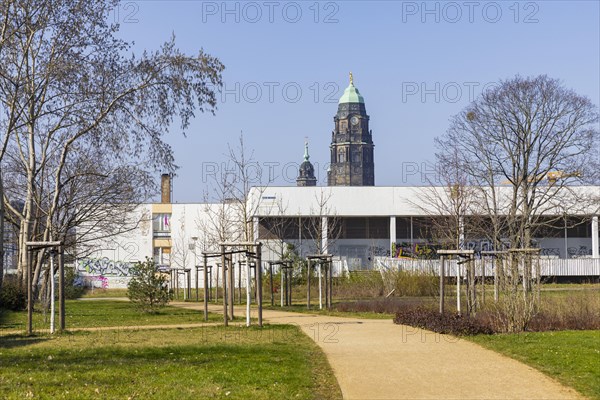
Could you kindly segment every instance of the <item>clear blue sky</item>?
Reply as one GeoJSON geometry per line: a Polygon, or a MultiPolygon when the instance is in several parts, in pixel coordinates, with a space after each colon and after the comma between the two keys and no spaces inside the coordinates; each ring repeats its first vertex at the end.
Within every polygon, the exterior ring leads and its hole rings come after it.
{"type": "Polygon", "coordinates": [[[241,131],[266,175],[270,167],[277,176],[274,185],[293,185],[297,166],[302,161],[304,137],[309,137],[311,158],[318,170],[319,185],[326,185],[326,166],[337,100],[348,83],[348,71],[354,72],[355,84],[365,98],[375,145],[375,179],[377,185],[409,185],[422,183],[420,175],[414,172],[425,162],[434,160],[433,140],[447,129],[449,118],[467,105],[483,86],[519,74],[524,76],[544,74],[563,80],[566,85],[600,105],[600,9],[598,1],[509,1],[491,2],[379,1],[291,2],[269,1],[245,2],[227,1],[123,1],[119,15],[113,16],[122,23],[121,36],[135,42],[135,52],[155,48],[175,33],[179,48],[194,54],[201,48],[220,59],[227,66],[224,73],[225,91],[220,97],[216,116],[205,114],[197,116],[185,139],[175,126],[167,140],[173,146],[179,170],[174,185],[174,202],[200,202],[210,180],[207,175],[224,161],[228,143],[235,144],[241,131]]]}

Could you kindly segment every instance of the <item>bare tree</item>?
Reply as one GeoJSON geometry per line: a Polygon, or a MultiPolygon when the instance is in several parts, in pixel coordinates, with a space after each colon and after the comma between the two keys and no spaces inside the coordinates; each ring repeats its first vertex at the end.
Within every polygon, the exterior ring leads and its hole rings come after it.
{"type": "Polygon", "coordinates": [[[285,239],[289,239],[290,233],[299,228],[298,219],[285,216],[287,209],[287,204],[283,205],[283,200],[281,198],[270,204],[267,212],[268,216],[260,221],[260,229],[264,231],[265,247],[274,255],[276,260],[284,260],[288,251],[288,243],[285,239]]]}
{"type": "Polygon", "coordinates": [[[254,150],[250,150],[246,147],[243,134],[240,134],[237,146],[232,146],[228,143],[228,160],[227,164],[233,173],[235,177],[231,186],[232,202],[236,208],[238,224],[243,225],[241,240],[248,242],[255,240],[254,235],[253,222],[251,219],[260,203],[255,204],[248,201],[251,187],[258,187],[261,193],[266,189],[266,185],[272,183],[267,179],[266,183],[263,178],[261,167],[254,157],[254,150]]]}
{"type": "Polygon", "coordinates": [[[3,198],[4,194],[1,164],[0,167],[0,290],[2,287],[4,271],[4,257],[5,253],[4,249],[5,243],[4,239],[5,233],[4,222],[5,224],[5,211],[3,198]]]}
{"type": "MultiPolygon", "coordinates": [[[[409,201],[412,205],[430,217],[432,239],[441,247],[460,250],[466,249],[466,238],[470,235],[477,237],[480,231],[481,218],[479,218],[474,209],[477,193],[475,188],[467,184],[467,179],[460,171],[461,160],[455,149],[448,149],[454,153],[445,152],[446,164],[443,168],[438,168],[435,181],[430,181],[430,186],[417,190],[417,201],[409,201]]],[[[476,311],[476,296],[475,265],[469,261],[466,265],[466,285],[467,313],[470,314],[476,311]]]]}
{"type": "Polygon", "coordinates": [[[455,168],[477,191],[479,212],[489,217],[492,227],[493,241],[496,246],[505,240],[510,249],[516,250],[504,265],[507,270],[505,276],[512,279],[506,287],[505,298],[510,303],[502,311],[506,313],[521,312],[521,325],[510,329],[519,330],[524,328],[535,305],[530,286],[535,261],[530,251],[536,230],[557,219],[562,218],[561,207],[573,212],[597,212],[598,204],[589,194],[573,185],[597,177],[599,132],[594,125],[598,122],[598,110],[590,100],[566,88],[557,80],[544,76],[524,78],[518,76],[482,93],[480,97],[452,119],[450,129],[436,141],[439,151],[436,155],[442,168],[455,168]],[[523,283],[524,294],[519,292],[519,283],[523,283]],[[461,162],[456,163],[455,154],[461,162]]]}
{"type": "Polygon", "coordinates": [[[185,220],[185,207],[179,221],[179,228],[173,233],[176,233],[173,238],[173,243],[171,257],[171,263],[176,265],[180,268],[187,269],[191,253],[190,245],[191,239],[187,232],[185,220]]]}
{"type": "MultiPolygon", "coordinates": [[[[15,20],[14,18],[16,6],[16,1],[5,0],[0,3],[0,14],[2,18],[0,30],[0,56],[1,58],[5,47],[5,42],[14,35],[17,30],[18,24],[15,24],[15,20]]],[[[5,218],[4,195],[3,176],[1,162],[0,165],[0,290],[2,287],[4,273],[5,253],[4,247],[5,245],[5,218]]],[[[2,150],[5,148],[9,137],[9,129],[0,129],[2,150]]],[[[0,154],[0,162],[1,160],[1,153],[0,154]]]]}
{"type": "MultiPolygon", "coordinates": [[[[4,203],[19,220],[20,263],[19,268],[21,275],[27,263],[24,242],[34,240],[68,240],[74,229],[82,224],[82,215],[101,215],[107,205],[131,203],[144,198],[144,190],[127,190],[143,187],[148,183],[148,173],[158,170],[174,170],[172,149],[163,139],[175,117],[184,133],[196,111],[215,111],[216,97],[212,88],[220,86],[222,66],[219,60],[200,51],[197,56],[188,56],[176,49],[174,37],[155,51],[133,56],[130,43],[116,37],[119,26],[107,23],[111,11],[119,5],[117,0],[33,0],[25,2],[2,3],[2,7],[10,7],[11,18],[8,24],[15,33],[3,40],[0,55],[0,100],[3,106],[0,122],[3,143],[0,152],[4,175],[11,173],[11,195],[4,194],[4,203]],[[119,195],[114,189],[125,182],[118,177],[128,176],[131,185],[122,187],[119,195]],[[11,207],[11,200],[22,200],[25,205],[21,211],[11,207]],[[103,199],[101,193],[108,193],[108,199],[103,199]]],[[[42,259],[37,259],[34,268],[34,285],[40,273],[42,259]]]]}
{"type": "Polygon", "coordinates": [[[470,183],[479,188],[487,212],[491,208],[505,216],[506,222],[504,226],[511,248],[527,248],[531,246],[534,230],[541,224],[542,216],[551,214],[560,202],[569,201],[569,206],[579,210],[581,191],[573,190],[572,183],[583,182],[582,177],[595,176],[598,157],[599,132],[594,126],[598,120],[597,108],[589,100],[563,87],[559,81],[543,76],[532,78],[517,77],[483,93],[481,97],[452,119],[448,132],[437,140],[438,148],[450,150],[439,152],[437,156],[442,168],[455,164],[456,155],[462,161],[455,167],[470,183]],[[508,188],[498,186],[504,182],[508,183],[508,188]]]}
{"type": "Polygon", "coordinates": [[[313,243],[314,253],[319,255],[324,254],[331,254],[330,249],[342,235],[342,221],[337,215],[336,211],[331,205],[332,192],[321,188],[315,195],[314,203],[311,207],[310,218],[304,218],[302,219],[305,230],[308,234],[313,243]],[[326,233],[323,228],[326,222],[326,233]]]}

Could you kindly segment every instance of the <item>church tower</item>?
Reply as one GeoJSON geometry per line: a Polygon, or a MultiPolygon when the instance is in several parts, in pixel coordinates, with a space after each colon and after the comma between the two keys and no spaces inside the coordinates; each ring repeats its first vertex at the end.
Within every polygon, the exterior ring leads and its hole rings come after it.
{"type": "Polygon", "coordinates": [[[299,171],[299,175],[297,179],[297,186],[316,186],[317,180],[314,174],[314,168],[312,164],[309,160],[310,157],[308,151],[308,141],[306,141],[305,144],[304,160],[300,166],[299,171]]]}
{"type": "Polygon", "coordinates": [[[369,116],[367,115],[363,96],[359,93],[358,89],[354,86],[352,73],[350,73],[350,82],[339,101],[337,113],[334,117],[334,129],[330,146],[331,154],[330,167],[328,173],[328,186],[374,186],[374,145],[372,139],[372,133],[369,129],[369,116]]]}

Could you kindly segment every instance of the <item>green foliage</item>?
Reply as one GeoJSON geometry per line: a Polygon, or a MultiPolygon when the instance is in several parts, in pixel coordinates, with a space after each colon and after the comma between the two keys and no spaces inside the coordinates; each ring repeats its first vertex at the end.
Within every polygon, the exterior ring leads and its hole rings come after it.
{"type": "Polygon", "coordinates": [[[5,276],[3,282],[2,286],[0,289],[0,309],[3,309],[15,311],[24,310],[27,305],[27,292],[25,288],[20,285],[16,277],[9,276],[5,276]]]}
{"type": "Polygon", "coordinates": [[[64,288],[65,292],[65,299],[77,299],[83,296],[86,291],[85,287],[84,287],[76,282],[77,276],[76,271],[75,273],[75,268],[65,268],[64,288]]]}
{"type": "Polygon", "coordinates": [[[167,287],[167,276],[159,271],[157,266],[152,259],[146,258],[146,261],[136,263],[130,270],[132,277],[128,285],[127,295],[132,303],[136,305],[141,310],[145,312],[155,312],[160,308],[165,306],[171,300],[172,296],[167,287]]]}
{"type": "MultiPolygon", "coordinates": [[[[191,324],[204,322],[203,314],[196,310],[182,308],[170,306],[166,306],[151,314],[141,313],[135,305],[128,301],[120,301],[104,300],[92,301],[66,300],[66,326],[68,330],[81,328],[138,326],[159,325],[191,324]]],[[[0,316],[0,332],[25,330],[26,326],[27,316],[26,311],[13,312],[3,310],[0,316]]],[[[34,310],[32,321],[34,332],[48,328],[48,322],[47,315],[40,311],[34,310]]],[[[222,314],[209,313],[209,322],[223,322],[222,314]]]]}

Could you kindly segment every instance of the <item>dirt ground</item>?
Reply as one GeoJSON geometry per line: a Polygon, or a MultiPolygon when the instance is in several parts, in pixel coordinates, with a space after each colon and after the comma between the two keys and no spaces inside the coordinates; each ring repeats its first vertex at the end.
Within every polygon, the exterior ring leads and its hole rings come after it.
{"type": "MultiPolygon", "coordinates": [[[[357,319],[265,310],[263,316],[268,323],[296,324],[323,349],[334,371],[345,399],[519,399],[583,399],[577,392],[560,384],[532,368],[470,342],[447,335],[442,335],[406,326],[396,325],[390,320],[357,319]]],[[[238,309],[236,316],[244,315],[243,309],[238,309]]],[[[219,307],[211,306],[211,311],[219,311],[219,307]]],[[[184,307],[195,307],[187,303],[184,307]]],[[[255,308],[252,316],[257,317],[255,308]]]]}

